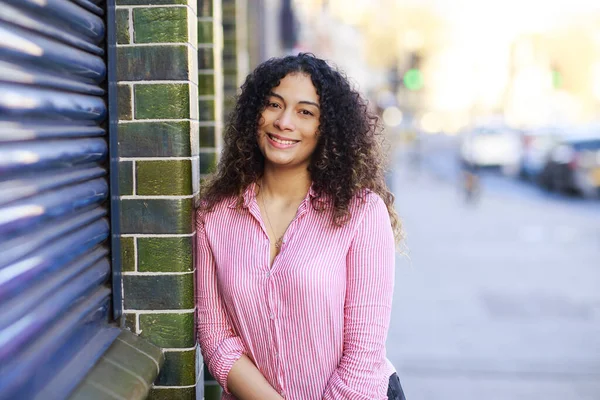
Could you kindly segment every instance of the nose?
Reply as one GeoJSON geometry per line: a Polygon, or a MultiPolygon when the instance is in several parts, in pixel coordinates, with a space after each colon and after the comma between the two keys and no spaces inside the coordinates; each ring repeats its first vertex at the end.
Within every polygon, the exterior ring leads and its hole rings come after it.
{"type": "Polygon", "coordinates": [[[282,112],[274,122],[274,126],[283,131],[287,130],[291,131],[295,130],[295,126],[293,122],[291,113],[286,111],[282,112]]]}

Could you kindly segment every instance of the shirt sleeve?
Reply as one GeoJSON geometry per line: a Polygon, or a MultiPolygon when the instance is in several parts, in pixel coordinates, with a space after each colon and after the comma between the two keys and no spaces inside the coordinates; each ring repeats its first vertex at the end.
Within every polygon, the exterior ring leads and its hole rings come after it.
{"type": "Polygon", "coordinates": [[[378,195],[371,194],[362,220],[359,226],[347,255],[347,284],[344,313],[343,354],[338,366],[330,378],[323,396],[323,400],[362,400],[387,399],[387,388],[389,380],[385,348],[385,344],[389,326],[394,283],[395,243],[388,212],[384,202],[378,195]]]}
{"type": "Polygon", "coordinates": [[[197,334],[203,357],[211,374],[223,388],[226,393],[230,393],[227,386],[227,377],[233,365],[243,354],[247,354],[243,342],[230,325],[223,303],[218,291],[215,261],[207,237],[204,224],[198,214],[196,220],[197,235],[196,278],[197,334]]]}

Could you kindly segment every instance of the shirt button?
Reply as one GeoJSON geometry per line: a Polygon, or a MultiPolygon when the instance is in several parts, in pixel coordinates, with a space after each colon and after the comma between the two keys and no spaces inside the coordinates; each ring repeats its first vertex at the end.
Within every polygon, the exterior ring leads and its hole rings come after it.
{"type": "Polygon", "coordinates": [[[275,315],[273,314],[271,314],[270,317],[273,321],[275,319],[275,315]]]}

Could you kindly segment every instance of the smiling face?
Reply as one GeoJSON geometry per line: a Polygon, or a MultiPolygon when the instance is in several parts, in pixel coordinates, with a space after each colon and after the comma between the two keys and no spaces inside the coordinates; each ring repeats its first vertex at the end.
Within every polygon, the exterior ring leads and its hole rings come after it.
{"type": "Polygon", "coordinates": [[[267,101],[267,105],[261,115],[258,131],[258,145],[265,158],[265,167],[307,168],[317,144],[317,135],[320,114],[319,97],[309,75],[300,73],[289,74],[281,80],[279,85],[272,89],[267,101]]]}

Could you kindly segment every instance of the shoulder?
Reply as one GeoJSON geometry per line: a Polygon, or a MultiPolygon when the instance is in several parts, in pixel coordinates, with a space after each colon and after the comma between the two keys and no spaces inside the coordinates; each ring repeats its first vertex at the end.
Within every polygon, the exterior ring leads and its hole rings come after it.
{"type": "Polygon", "coordinates": [[[230,212],[234,211],[238,208],[236,205],[237,199],[234,195],[223,199],[214,204],[210,209],[206,210],[206,204],[202,202],[202,200],[199,201],[198,206],[195,211],[195,215],[197,223],[205,224],[210,222],[216,218],[217,219],[222,218],[230,212]]]}
{"type": "Polygon", "coordinates": [[[377,225],[387,225],[391,226],[391,222],[388,209],[386,203],[380,195],[370,190],[366,190],[361,194],[356,196],[354,201],[355,207],[352,211],[352,218],[355,222],[357,227],[362,226],[368,226],[372,224],[377,225]]]}
{"type": "Polygon", "coordinates": [[[387,210],[386,204],[379,194],[376,193],[369,189],[364,189],[359,193],[354,196],[351,202],[350,207],[352,211],[356,211],[359,214],[367,213],[374,209],[383,209],[387,210]]]}

